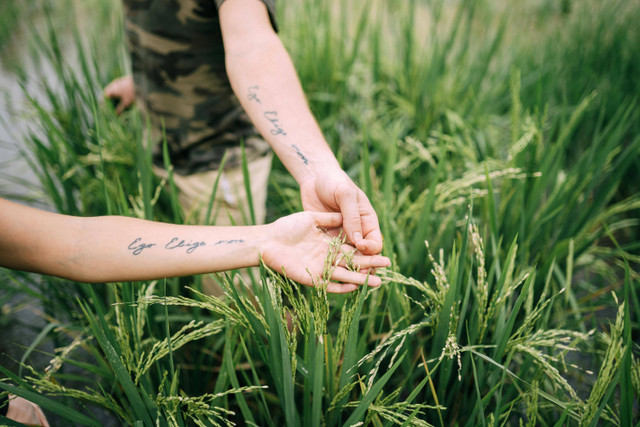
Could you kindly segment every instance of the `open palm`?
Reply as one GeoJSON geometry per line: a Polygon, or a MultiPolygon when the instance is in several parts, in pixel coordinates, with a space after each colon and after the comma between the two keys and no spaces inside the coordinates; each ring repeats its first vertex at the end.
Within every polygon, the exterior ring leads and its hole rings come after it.
{"type": "MultiPolygon", "coordinates": [[[[283,272],[291,279],[305,285],[312,286],[319,284],[325,270],[325,264],[332,245],[330,235],[325,231],[342,227],[342,216],[338,213],[302,212],[279,219],[273,223],[270,237],[264,247],[261,254],[263,262],[271,268],[278,272],[283,272]]],[[[342,244],[338,249],[336,261],[326,291],[334,293],[344,293],[353,291],[360,285],[367,284],[371,286],[379,286],[381,282],[380,278],[368,274],[371,269],[389,266],[388,258],[378,255],[368,256],[358,252],[350,245],[342,244]],[[345,257],[350,259],[349,264],[356,267],[354,272],[352,268],[347,268],[345,257]]]]}

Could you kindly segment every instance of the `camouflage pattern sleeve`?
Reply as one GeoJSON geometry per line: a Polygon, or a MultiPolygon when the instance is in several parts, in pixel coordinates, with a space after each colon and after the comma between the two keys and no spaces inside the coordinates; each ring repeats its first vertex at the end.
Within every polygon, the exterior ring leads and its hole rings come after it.
{"type": "MultiPolygon", "coordinates": [[[[245,140],[247,156],[250,160],[266,155],[270,150],[268,144],[261,139],[233,93],[225,71],[225,59],[217,8],[224,0],[123,0],[127,43],[130,53],[138,105],[149,120],[151,129],[150,139],[154,145],[154,161],[161,167],[163,132],[166,138],[172,163],[177,173],[186,174],[217,169],[224,154],[228,150],[228,166],[236,166],[241,162],[240,142],[245,140]]],[[[264,0],[275,28],[275,0],[264,0]]]]}

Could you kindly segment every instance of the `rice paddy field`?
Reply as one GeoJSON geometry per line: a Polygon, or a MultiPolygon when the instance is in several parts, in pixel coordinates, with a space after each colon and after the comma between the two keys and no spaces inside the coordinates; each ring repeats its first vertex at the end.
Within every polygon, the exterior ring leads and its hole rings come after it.
{"type": "MultiPolygon", "coordinates": [[[[214,276],[226,291],[225,299],[203,294],[201,277],[93,285],[0,269],[0,325],[8,332],[22,311],[36,312],[39,321],[30,325],[34,338],[14,344],[3,331],[3,349],[14,347],[13,356],[0,358],[0,389],[39,403],[53,425],[209,426],[214,425],[303,426],[640,426],[640,2],[636,0],[583,1],[355,0],[339,2],[299,1],[279,2],[280,35],[291,54],[316,117],[343,168],[368,195],[378,213],[384,237],[384,254],[393,260],[379,289],[362,288],[346,296],[327,295],[322,288],[305,288],[263,267],[248,288],[232,285],[235,273],[214,276]]],[[[57,212],[86,216],[114,214],[178,223],[187,222],[172,190],[152,174],[150,153],[143,139],[144,120],[135,108],[119,117],[102,97],[102,87],[129,70],[118,1],[45,1],[0,4],[0,56],[4,68],[22,88],[22,104],[4,103],[11,116],[5,128],[21,122],[26,131],[12,134],[37,185],[26,184],[15,176],[1,196],[31,203],[37,200],[57,212]]],[[[297,185],[280,163],[275,163],[269,183],[268,221],[302,209],[297,185]]]]}

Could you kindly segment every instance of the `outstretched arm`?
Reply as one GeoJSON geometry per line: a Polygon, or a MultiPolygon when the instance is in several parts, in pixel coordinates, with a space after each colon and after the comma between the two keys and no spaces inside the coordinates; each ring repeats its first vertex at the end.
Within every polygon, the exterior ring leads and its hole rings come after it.
{"type": "Polygon", "coordinates": [[[309,108],[300,83],[289,55],[271,25],[265,5],[258,0],[226,0],[219,8],[220,22],[224,42],[227,73],[234,91],[255,125],[300,185],[304,210],[332,212],[340,212],[344,219],[344,228],[350,241],[366,254],[379,254],[382,248],[382,239],[376,214],[367,197],[351,180],[340,167],[324,138],[309,108]]]}
{"type": "MultiPolygon", "coordinates": [[[[223,227],[176,225],[116,216],[82,218],[45,212],[0,199],[0,266],[56,276],[84,282],[132,281],[206,273],[259,265],[261,257],[268,266],[277,271],[285,270],[289,277],[306,285],[313,285],[322,274],[324,260],[329,250],[328,236],[319,229],[341,226],[342,220],[339,214],[301,213],[288,216],[268,225],[239,227],[223,227]]],[[[332,278],[335,282],[328,290],[332,292],[348,292],[365,283],[368,269],[387,266],[389,261],[386,257],[357,255],[355,263],[360,265],[362,272],[347,271],[343,264],[335,269],[332,278]]],[[[370,277],[368,283],[373,286],[380,285],[380,278],[370,277]]]]}

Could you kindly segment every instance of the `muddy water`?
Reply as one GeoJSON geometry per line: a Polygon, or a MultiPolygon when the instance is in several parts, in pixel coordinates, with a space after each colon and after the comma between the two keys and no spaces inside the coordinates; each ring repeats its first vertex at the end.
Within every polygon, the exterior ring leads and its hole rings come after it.
{"type": "MultiPolygon", "coordinates": [[[[76,56],[69,30],[75,15],[62,16],[60,10],[53,8],[57,3],[60,8],[64,6],[71,7],[74,0],[41,0],[28,2],[24,14],[9,40],[3,40],[0,52],[0,197],[27,199],[29,204],[47,209],[36,175],[24,157],[29,155],[25,141],[27,131],[36,131],[30,128],[29,117],[33,109],[29,104],[26,93],[40,104],[46,106],[43,80],[52,88],[57,89],[55,72],[49,61],[43,59],[42,49],[38,48],[33,35],[34,28],[45,40],[48,26],[52,24],[59,39],[64,57],[72,61],[76,56]],[[43,16],[45,8],[49,17],[43,16]],[[25,77],[20,79],[18,73],[25,77]]],[[[39,135],[45,140],[47,136],[39,135]]]]}
{"type": "MultiPolygon", "coordinates": [[[[37,184],[36,176],[29,166],[23,154],[25,150],[24,136],[27,130],[26,103],[25,97],[16,75],[4,67],[0,67],[0,196],[36,196],[37,184]]],[[[29,88],[29,93],[34,93],[33,88],[29,88]]]]}

